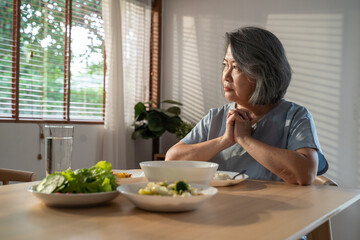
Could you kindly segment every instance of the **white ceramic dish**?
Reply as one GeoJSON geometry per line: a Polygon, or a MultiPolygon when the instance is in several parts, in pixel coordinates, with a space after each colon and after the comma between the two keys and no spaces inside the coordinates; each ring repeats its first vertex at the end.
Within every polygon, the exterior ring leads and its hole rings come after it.
{"type": "Polygon", "coordinates": [[[99,205],[104,204],[112,200],[118,196],[119,192],[117,191],[108,192],[92,193],[79,193],[75,194],[61,193],[52,193],[50,194],[37,192],[35,189],[36,185],[29,188],[28,191],[32,193],[36,197],[42,201],[45,204],[52,207],[86,207],[99,205]]]}
{"type": "Polygon", "coordinates": [[[186,181],[190,183],[194,183],[208,185],[213,177],[218,167],[217,163],[198,161],[182,161],[179,160],[175,161],[153,161],[141,162],[140,165],[141,169],[143,170],[148,181],[158,182],[159,181],[174,182],[180,180],[186,181]]]}
{"type": "Polygon", "coordinates": [[[118,178],[116,179],[116,183],[123,185],[124,184],[137,183],[146,182],[148,181],[147,178],[146,178],[143,170],[113,170],[113,173],[118,173],[123,172],[128,174],[132,174],[133,175],[129,178],[118,178]]]}
{"type": "Polygon", "coordinates": [[[163,196],[145,195],[139,195],[138,192],[139,189],[145,187],[148,183],[136,183],[134,184],[122,185],[117,188],[122,194],[136,206],[141,209],[158,212],[181,212],[194,210],[198,208],[206,201],[216,194],[218,190],[216,188],[205,185],[189,183],[194,187],[202,191],[203,195],[196,196],[182,197],[163,196]]]}
{"type": "MultiPolygon", "coordinates": [[[[225,180],[211,180],[210,185],[216,187],[226,186],[230,186],[233,185],[238,184],[243,181],[247,179],[249,176],[245,174],[242,174],[238,176],[233,180],[229,179],[225,180]]],[[[223,171],[216,171],[219,173],[224,173],[229,175],[230,177],[231,178],[237,174],[238,174],[237,172],[223,171]]]]}

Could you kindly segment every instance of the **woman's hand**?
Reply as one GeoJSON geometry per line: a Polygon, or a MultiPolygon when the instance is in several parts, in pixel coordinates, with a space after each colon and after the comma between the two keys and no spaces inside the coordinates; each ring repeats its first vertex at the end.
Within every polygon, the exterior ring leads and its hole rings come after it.
{"type": "Polygon", "coordinates": [[[234,132],[234,127],[236,119],[235,113],[234,115],[231,109],[230,112],[228,114],[226,124],[226,129],[224,134],[222,138],[222,142],[223,141],[229,146],[233,145],[235,143],[234,132]]]}
{"type": "Polygon", "coordinates": [[[234,117],[235,118],[234,125],[234,141],[235,141],[240,144],[243,138],[252,136],[251,135],[252,127],[252,119],[250,113],[248,111],[240,109],[234,109],[229,112],[229,114],[231,113],[234,117]]]}

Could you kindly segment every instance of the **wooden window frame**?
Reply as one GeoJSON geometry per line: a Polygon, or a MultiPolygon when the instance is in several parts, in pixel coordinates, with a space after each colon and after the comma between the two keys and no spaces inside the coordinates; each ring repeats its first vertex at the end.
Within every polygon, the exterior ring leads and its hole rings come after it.
{"type": "Polygon", "coordinates": [[[162,0],[154,0],[153,2],[151,18],[151,23],[150,46],[150,80],[148,97],[152,102],[156,103],[156,107],[160,107],[160,96],[161,86],[160,88],[161,80],[161,45],[162,11],[162,0]]]}
{"type": "MultiPolygon", "coordinates": [[[[13,32],[13,53],[12,57],[13,61],[12,68],[13,69],[12,78],[13,91],[12,92],[13,98],[12,102],[15,106],[12,112],[12,119],[1,118],[0,122],[33,123],[42,123],[77,124],[104,124],[105,118],[106,93],[105,89],[106,69],[106,60],[104,60],[104,78],[103,107],[103,121],[86,121],[70,120],[70,96],[66,96],[70,91],[70,82],[71,72],[69,71],[70,67],[71,47],[70,42],[71,36],[66,27],[65,40],[65,48],[68,52],[65,53],[64,66],[64,120],[49,120],[41,119],[37,120],[31,119],[19,119],[19,98],[20,56],[20,31],[21,11],[20,13],[21,0],[14,0],[13,24],[16,28],[13,32]]],[[[149,86],[148,99],[156,103],[157,108],[160,104],[161,82],[161,58],[162,14],[162,0],[154,0],[152,4],[151,29],[150,46],[150,55],[149,86]]],[[[69,11],[71,12],[71,4],[66,5],[66,23],[71,29],[71,15],[69,11]]],[[[159,150],[159,143],[157,140],[152,148],[159,150]]],[[[106,52],[104,49],[104,59],[106,59],[106,52]]]]}
{"type": "MultiPolygon", "coordinates": [[[[162,27],[162,0],[154,0],[152,6],[151,23],[150,46],[150,65],[149,88],[148,99],[153,102],[158,109],[160,107],[161,79],[161,43],[162,31],[161,33],[162,27]]],[[[160,146],[160,142],[159,138],[155,138],[157,139],[153,139],[152,150],[152,157],[159,153],[160,146]]]]}
{"type": "Polygon", "coordinates": [[[71,54],[71,30],[69,33],[67,29],[71,29],[72,17],[71,10],[72,12],[72,0],[66,1],[65,12],[65,36],[64,78],[64,84],[63,119],[33,119],[19,118],[19,96],[20,74],[20,37],[21,15],[21,0],[13,0],[13,29],[12,62],[12,104],[16,107],[12,111],[11,118],[0,118],[0,122],[31,123],[43,123],[72,124],[104,124],[105,118],[105,107],[106,91],[105,87],[106,69],[106,54],[104,49],[104,64],[103,97],[103,121],[79,120],[70,120],[70,82],[71,74],[70,70],[71,54]]]}

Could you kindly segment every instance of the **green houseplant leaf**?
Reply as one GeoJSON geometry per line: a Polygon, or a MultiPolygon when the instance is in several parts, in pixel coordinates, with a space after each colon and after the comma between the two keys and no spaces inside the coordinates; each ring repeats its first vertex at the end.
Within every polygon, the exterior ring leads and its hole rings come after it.
{"type": "MultiPolygon", "coordinates": [[[[182,121],[180,117],[181,109],[176,106],[172,106],[166,109],[163,109],[155,107],[150,107],[155,104],[151,101],[147,102],[139,102],[134,106],[135,118],[133,124],[134,128],[134,132],[132,134],[132,139],[136,139],[140,137],[144,139],[157,139],[166,131],[174,133],[179,126],[182,121]]],[[[165,100],[161,102],[164,103],[182,106],[182,104],[178,102],[171,100],[165,100]]]]}
{"type": "Polygon", "coordinates": [[[168,112],[175,114],[177,116],[179,116],[181,112],[181,109],[178,107],[171,107],[167,109],[167,113],[168,112]]]}
{"type": "Polygon", "coordinates": [[[149,130],[153,132],[159,132],[163,130],[164,128],[164,124],[162,119],[162,115],[161,113],[156,111],[153,111],[149,113],[147,117],[149,130]]]}
{"type": "Polygon", "coordinates": [[[182,106],[183,104],[179,102],[171,100],[165,100],[160,103],[165,103],[174,104],[182,106]]]}
{"type": "Polygon", "coordinates": [[[172,117],[174,118],[169,118],[165,123],[165,129],[171,133],[175,133],[177,127],[181,125],[179,124],[183,121],[178,117],[172,117]]]}
{"type": "Polygon", "coordinates": [[[135,111],[135,119],[137,119],[140,114],[146,112],[146,109],[144,104],[145,103],[139,102],[135,105],[134,109],[135,111]]]}

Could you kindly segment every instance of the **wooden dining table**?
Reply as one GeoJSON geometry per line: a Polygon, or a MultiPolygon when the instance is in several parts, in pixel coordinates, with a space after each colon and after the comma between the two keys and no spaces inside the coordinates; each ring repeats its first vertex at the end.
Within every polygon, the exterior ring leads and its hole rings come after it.
{"type": "Polygon", "coordinates": [[[300,186],[277,182],[261,181],[248,179],[236,185],[218,188],[218,193],[194,211],[175,213],[162,213],[145,211],[137,208],[121,194],[109,203],[101,206],[85,208],[62,208],[48,207],[26,190],[36,183],[32,182],[0,186],[0,239],[138,239],[155,240],[168,239],[172,240],[183,239],[204,239],[208,240],[215,239],[263,239],[297,239],[315,229],[328,220],[360,199],[360,191],[355,189],[347,189],[329,186],[300,186]]]}

